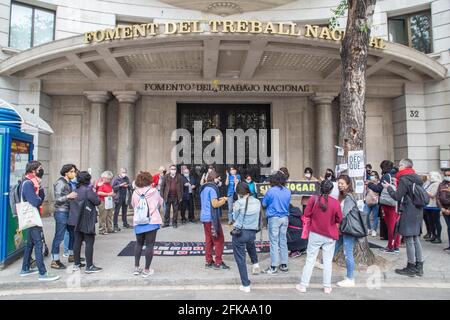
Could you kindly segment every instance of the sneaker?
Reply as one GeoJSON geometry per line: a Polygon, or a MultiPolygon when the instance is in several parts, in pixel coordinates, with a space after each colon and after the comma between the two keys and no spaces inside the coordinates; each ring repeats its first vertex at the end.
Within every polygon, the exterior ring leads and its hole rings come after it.
{"type": "Polygon", "coordinates": [[[395,249],[382,248],[378,249],[383,253],[390,254],[396,254],[396,253],[395,249]]]}
{"type": "Polygon", "coordinates": [[[173,228],[177,228],[177,224],[173,224],[173,228]]]}
{"type": "Polygon", "coordinates": [[[252,268],[252,273],[253,275],[257,275],[261,273],[261,270],[259,264],[254,264],[252,268]]]}
{"type": "Polygon", "coordinates": [[[20,273],[20,276],[23,277],[35,274],[38,274],[39,272],[37,268],[33,268],[31,269],[30,269],[26,271],[22,270],[20,273]]]}
{"type": "Polygon", "coordinates": [[[205,264],[205,268],[210,269],[212,269],[214,265],[214,262],[210,262],[205,264]]]}
{"type": "Polygon", "coordinates": [[[81,263],[78,265],[74,265],[72,269],[73,272],[77,272],[80,271],[81,268],[86,266],[84,265],[86,264],[81,263]]]}
{"type": "Polygon", "coordinates": [[[183,225],[187,223],[187,220],[186,219],[182,219],[181,224],[183,225]]]}
{"type": "Polygon", "coordinates": [[[66,267],[62,262],[61,264],[60,260],[55,260],[57,261],[52,261],[51,266],[51,268],[60,270],[65,269],[66,269],[66,267]]]}
{"type": "Polygon", "coordinates": [[[196,223],[195,220],[189,220],[189,223],[195,224],[196,223]]]}
{"type": "Polygon", "coordinates": [[[316,261],[315,266],[315,268],[317,268],[321,270],[325,269],[324,268],[323,264],[318,261],[316,261]]]}
{"type": "Polygon", "coordinates": [[[242,286],[242,284],[239,288],[239,290],[244,292],[246,293],[250,293],[251,291],[250,286],[242,286]]]}
{"type": "Polygon", "coordinates": [[[425,240],[427,240],[431,238],[433,236],[431,234],[427,234],[422,238],[425,240]]]}
{"type": "Polygon", "coordinates": [[[297,290],[302,293],[306,293],[307,292],[307,288],[304,286],[300,284],[297,284],[296,287],[297,290]]]}
{"type": "Polygon", "coordinates": [[[141,274],[143,271],[144,270],[140,267],[135,267],[133,274],[133,275],[137,276],[141,274]]]}
{"type": "Polygon", "coordinates": [[[324,293],[327,294],[331,294],[332,290],[332,288],[330,287],[324,287],[324,293]]]}
{"type": "Polygon", "coordinates": [[[296,258],[301,256],[302,255],[300,251],[294,251],[290,253],[289,256],[291,258],[296,258]]]}
{"type": "Polygon", "coordinates": [[[108,235],[109,233],[105,231],[104,231],[99,234],[101,235],[108,235]]]}
{"type": "Polygon", "coordinates": [[[218,270],[227,270],[231,268],[228,266],[223,262],[220,264],[215,264],[213,265],[213,269],[218,270]]]}
{"type": "Polygon", "coordinates": [[[144,270],[142,273],[142,277],[144,278],[148,278],[150,276],[154,274],[154,269],[150,269],[148,270],[144,270]]]}
{"type": "Polygon", "coordinates": [[[90,266],[92,267],[87,267],[85,270],[85,272],[86,274],[97,273],[103,270],[102,269],[102,268],[97,267],[94,265],[90,266]]]}
{"type": "Polygon", "coordinates": [[[128,224],[127,224],[123,225],[124,230],[125,229],[129,229],[133,227],[132,226],[128,224]]]}
{"type": "Polygon", "coordinates": [[[450,247],[443,249],[443,251],[450,252],[450,247]]]}
{"type": "Polygon", "coordinates": [[[163,223],[162,228],[166,228],[169,227],[169,224],[164,224],[163,223]]]}
{"type": "Polygon", "coordinates": [[[355,283],[354,279],[351,279],[345,278],[345,280],[343,280],[337,283],[338,286],[341,287],[347,288],[352,287],[356,286],[355,285],[355,283]]]}
{"type": "Polygon", "coordinates": [[[288,266],[286,264],[282,264],[279,268],[279,270],[285,273],[287,273],[289,270],[288,266]]]}
{"type": "Polygon", "coordinates": [[[69,253],[65,252],[64,251],[63,256],[64,258],[68,258],[70,256],[69,253]]]}
{"type": "Polygon", "coordinates": [[[371,236],[373,237],[377,237],[377,232],[374,230],[371,231],[371,236]]]}
{"type": "Polygon", "coordinates": [[[435,239],[431,241],[431,243],[436,244],[441,244],[442,242],[440,238],[435,238],[435,239]]]}
{"type": "Polygon", "coordinates": [[[54,281],[58,280],[60,277],[56,275],[53,275],[47,272],[47,273],[43,274],[45,275],[40,275],[39,277],[39,281],[46,281],[44,282],[54,281]]]}
{"type": "Polygon", "coordinates": [[[399,254],[400,253],[400,249],[399,248],[395,248],[394,251],[395,254],[399,254]]]}
{"type": "Polygon", "coordinates": [[[114,227],[113,231],[116,232],[120,232],[121,230],[118,226],[116,227],[114,227]]]}
{"type": "Polygon", "coordinates": [[[271,267],[273,266],[269,267],[265,270],[264,271],[265,274],[273,275],[277,275],[278,273],[278,271],[276,267],[271,267]]]}

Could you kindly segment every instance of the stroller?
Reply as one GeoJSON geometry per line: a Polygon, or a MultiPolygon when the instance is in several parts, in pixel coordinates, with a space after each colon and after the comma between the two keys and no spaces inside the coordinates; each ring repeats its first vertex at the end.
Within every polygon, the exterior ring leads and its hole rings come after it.
{"type": "Polygon", "coordinates": [[[287,233],[287,243],[289,252],[289,257],[294,258],[299,257],[304,254],[306,254],[306,250],[308,242],[308,239],[302,239],[301,237],[303,229],[303,224],[301,220],[302,213],[299,207],[296,207],[290,204],[289,209],[289,217],[288,215],[289,223],[287,233]]]}

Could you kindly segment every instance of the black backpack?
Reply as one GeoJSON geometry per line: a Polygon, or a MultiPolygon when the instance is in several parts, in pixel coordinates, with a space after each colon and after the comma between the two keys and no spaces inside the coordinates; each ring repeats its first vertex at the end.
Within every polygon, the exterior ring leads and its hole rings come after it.
{"type": "Polygon", "coordinates": [[[423,208],[428,205],[430,201],[430,197],[429,195],[423,187],[424,186],[413,183],[412,188],[412,203],[414,204],[416,208],[423,208]]]}

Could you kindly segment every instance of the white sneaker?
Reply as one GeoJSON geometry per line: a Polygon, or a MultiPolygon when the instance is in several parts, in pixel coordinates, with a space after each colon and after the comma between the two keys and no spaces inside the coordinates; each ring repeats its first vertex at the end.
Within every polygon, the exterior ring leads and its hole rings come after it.
{"type": "Polygon", "coordinates": [[[63,257],[68,258],[69,256],[69,254],[67,253],[63,253],[63,257]]]}
{"type": "Polygon", "coordinates": [[[239,288],[239,290],[244,292],[246,293],[250,293],[251,291],[250,286],[242,286],[242,284],[239,288]]]}
{"type": "Polygon", "coordinates": [[[327,294],[331,294],[332,290],[332,288],[330,287],[324,287],[324,293],[327,294]]]}
{"type": "Polygon", "coordinates": [[[148,278],[150,276],[154,274],[154,269],[149,269],[148,271],[144,270],[142,273],[142,277],[144,278],[148,278]]]}
{"type": "Polygon", "coordinates": [[[376,237],[377,236],[377,232],[374,230],[372,230],[371,235],[372,237],[376,237]]]}
{"type": "Polygon", "coordinates": [[[323,264],[318,261],[316,261],[315,266],[315,268],[317,268],[321,270],[325,269],[324,268],[323,264]]]}
{"type": "Polygon", "coordinates": [[[306,293],[307,292],[307,288],[304,286],[300,284],[297,284],[296,287],[297,290],[302,293],[306,293]]]}
{"type": "Polygon", "coordinates": [[[261,270],[259,264],[254,264],[252,270],[252,274],[255,275],[260,274],[261,272],[261,270]]]}
{"type": "Polygon", "coordinates": [[[355,287],[355,281],[356,280],[352,279],[345,278],[345,280],[343,280],[337,283],[338,286],[341,287],[347,288],[354,287],[355,287]]]}

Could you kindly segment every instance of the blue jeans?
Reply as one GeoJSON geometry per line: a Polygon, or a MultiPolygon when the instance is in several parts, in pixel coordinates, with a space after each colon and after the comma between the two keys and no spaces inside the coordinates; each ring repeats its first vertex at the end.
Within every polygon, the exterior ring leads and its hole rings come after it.
{"type": "Polygon", "coordinates": [[[368,206],[366,203],[364,206],[364,212],[367,216],[367,221],[368,229],[377,231],[378,229],[379,217],[378,219],[379,209],[379,205],[377,204],[372,206],[368,206]],[[371,224],[370,219],[371,215],[373,218],[373,224],[371,224]]]}
{"type": "Polygon", "coordinates": [[[47,271],[44,263],[43,250],[43,242],[44,236],[42,227],[35,226],[27,229],[27,241],[25,247],[24,254],[23,258],[22,271],[29,271],[30,267],[31,257],[33,249],[35,249],[35,254],[36,262],[40,275],[44,275],[47,271]]]}
{"type": "Polygon", "coordinates": [[[350,279],[354,279],[354,271],[355,265],[353,251],[354,253],[354,246],[356,239],[355,237],[348,235],[341,235],[339,239],[336,243],[334,254],[335,256],[342,245],[343,245],[343,249],[345,257],[347,273],[347,278],[350,279]]]}
{"type": "Polygon", "coordinates": [[[234,202],[233,195],[229,195],[231,196],[228,196],[228,221],[229,223],[233,221],[233,204],[234,202]]]}
{"type": "Polygon", "coordinates": [[[238,268],[241,280],[242,286],[250,286],[250,281],[248,275],[246,261],[246,248],[250,257],[252,264],[258,263],[257,251],[255,245],[256,231],[252,230],[242,230],[241,236],[233,236],[232,238],[233,252],[238,268]]]}
{"type": "Polygon", "coordinates": [[[60,244],[64,241],[64,237],[65,233],[67,230],[67,225],[69,213],[67,212],[60,212],[56,211],[54,215],[55,223],[56,221],[55,230],[55,234],[54,239],[52,245],[52,251],[51,251],[54,262],[55,261],[59,260],[60,244]]]}
{"type": "Polygon", "coordinates": [[[67,230],[64,235],[64,254],[69,255],[69,244],[70,238],[69,233],[67,230]]]}
{"type": "Polygon", "coordinates": [[[288,223],[288,217],[277,217],[276,216],[268,218],[268,225],[270,246],[271,264],[272,267],[276,267],[279,266],[280,257],[281,255],[281,264],[287,265],[288,261],[287,233],[288,223]]]}

